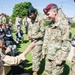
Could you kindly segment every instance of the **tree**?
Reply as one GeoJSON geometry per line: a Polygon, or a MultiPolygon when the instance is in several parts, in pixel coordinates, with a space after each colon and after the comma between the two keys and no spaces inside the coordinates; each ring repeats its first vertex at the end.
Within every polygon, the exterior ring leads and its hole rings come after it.
{"type": "Polygon", "coordinates": [[[8,15],[6,15],[6,21],[7,19],[6,23],[9,23],[10,16],[8,15]]]}
{"type": "Polygon", "coordinates": [[[28,10],[30,6],[31,6],[33,5],[29,2],[23,2],[25,3],[20,2],[22,3],[17,4],[14,6],[12,16],[12,20],[16,21],[15,20],[15,18],[18,14],[22,19],[26,14],[27,16],[27,10],[28,10]]]}

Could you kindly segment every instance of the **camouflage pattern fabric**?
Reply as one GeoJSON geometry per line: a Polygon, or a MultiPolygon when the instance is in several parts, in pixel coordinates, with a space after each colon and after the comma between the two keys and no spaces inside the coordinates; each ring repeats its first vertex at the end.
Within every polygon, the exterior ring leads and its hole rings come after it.
{"type": "Polygon", "coordinates": [[[38,71],[40,67],[39,68],[40,63],[40,59],[42,50],[43,39],[45,30],[45,24],[44,20],[39,17],[39,16],[38,14],[35,20],[36,21],[31,21],[29,22],[28,31],[28,36],[31,36],[35,38],[30,41],[35,41],[36,39],[36,46],[34,47],[32,51],[32,55],[33,67],[32,66],[33,70],[34,71],[38,71]]]}
{"type": "Polygon", "coordinates": [[[0,26],[2,23],[2,16],[0,14],[0,26]]]}
{"type": "Polygon", "coordinates": [[[70,75],[75,75],[75,48],[74,46],[74,50],[73,54],[74,52],[71,64],[70,75]]]}
{"type": "Polygon", "coordinates": [[[34,71],[38,71],[40,67],[40,61],[42,48],[42,44],[38,45],[37,46],[33,48],[32,53],[32,63],[33,61],[32,68],[33,66],[32,70],[34,71]]]}
{"type": "Polygon", "coordinates": [[[6,17],[2,17],[2,24],[6,24],[6,17]]]}
{"type": "Polygon", "coordinates": [[[45,71],[47,72],[51,75],[59,75],[61,74],[57,73],[58,69],[61,71],[60,73],[62,73],[62,69],[63,69],[62,65],[63,66],[65,65],[63,64],[59,66],[54,65],[56,64],[50,65],[51,64],[56,60],[61,61],[63,63],[64,60],[65,62],[71,48],[71,43],[70,45],[71,37],[70,39],[71,28],[69,24],[66,20],[62,19],[61,18],[58,22],[51,25],[49,25],[51,26],[47,28],[49,29],[47,29],[44,37],[44,41],[42,49],[43,49],[43,52],[47,51],[46,59],[48,60],[46,60],[45,71]],[[53,69],[51,69],[51,67],[56,67],[53,69]],[[51,74],[52,71],[53,74],[51,74]],[[52,61],[47,61],[50,60],[52,61]],[[59,68],[57,68],[58,66],[59,68]]]}
{"type": "Polygon", "coordinates": [[[50,60],[46,58],[46,62],[45,71],[45,75],[57,75],[61,75],[63,71],[65,61],[64,63],[63,61],[63,64],[59,66],[57,66],[55,65],[55,61],[51,60],[50,60]],[[48,74],[46,74],[46,73],[47,73],[48,74]]]}
{"type": "Polygon", "coordinates": [[[71,71],[70,75],[75,75],[75,57],[74,55],[71,63],[71,71]]]}

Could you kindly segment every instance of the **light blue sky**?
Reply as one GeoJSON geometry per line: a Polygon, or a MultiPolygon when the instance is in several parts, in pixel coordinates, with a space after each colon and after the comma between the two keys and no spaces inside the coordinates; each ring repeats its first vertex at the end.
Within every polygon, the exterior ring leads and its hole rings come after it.
{"type": "Polygon", "coordinates": [[[0,0],[0,13],[4,12],[5,13],[8,15],[11,15],[12,13],[12,12],[14,5],[22,2],[31,2],[33,6],[39,10],[39,12],[43,12],[42,13],[44,12],[42,11],[44,7],[45,8],[49,3],[54,3],[58,5],[58,7],[61,7],[62,5],[62,9],[65,14],[69,17],[73,17],[75,14],[75,5],[74,0],[0,0]]]}

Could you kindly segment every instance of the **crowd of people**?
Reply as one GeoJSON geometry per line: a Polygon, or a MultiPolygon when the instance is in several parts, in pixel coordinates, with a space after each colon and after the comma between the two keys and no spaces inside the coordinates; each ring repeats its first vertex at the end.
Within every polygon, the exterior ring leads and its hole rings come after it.
{"type": "MultiPolygon", "coordinates": [[[[3,14],[0,15],[0,75],[9,75],[10,67],[11,66],[17,65],[23,61],[25,60],[25,56],[27,55],[30,50],[32,50],[32,67],[33,75],[41,75],[37,73],[40,69],[40,60],[42,55],[42,58],[45,58],[45,64],[44,75],[62,75],[64,67],[65,64],[69,54],[71,50],[71,47],[75,47],[75,43],[74,40],[75,38],[72,39],[71,36],[72,38],[71,28],[71,24],[66,17],[61,9],[55,4],[49,4],[43,9],[44,15],[46,15],[48,19],[50,22],[50,23],[47,27],[46,24],[45,19],[41,17],[40,16],[37,12],[37,10],[32,6],[28,9],[27,14],[22,21],[21,17],[18,15],[17,15],[15,24],[16,26],[16,35],[15,33],[16,39],[13,37],[12,32],[13,27],[12,20],[10,19],[8,24],[6,24],[6,22],[5,15],[3,14]],[[23,44],[24,38],[23,33],[27,34],[28,38],[28,40],[31,40],[31,43],[24,52],[17,56],[15,56],[13,55],[17,52],[15,42],[18,44],[19,44],[21,40],[23,44]],[[25,31],[24,32],[21,28],[21,23],[22,23],[25,29],[25,31]],[[11,55],[8,55],[9,54],[11,55]]],[[[75,73],[75,52],[75,48],[73,48],[74,50],[71,64],[72,64],[70,71],[70,75],[74,75],[75,73]]]]}

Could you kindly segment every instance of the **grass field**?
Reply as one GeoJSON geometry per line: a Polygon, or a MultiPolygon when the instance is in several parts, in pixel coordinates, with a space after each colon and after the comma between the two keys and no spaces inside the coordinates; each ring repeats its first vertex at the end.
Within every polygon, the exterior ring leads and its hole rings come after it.
{"type": "MultiPolygon", "coordinates": [[[[31,71],[32,67],[32,61],[31,52],[26,56],[27,60],[25,62],[25,72],[29,72],[32,73],[32,69],[31,71]]],[[[17,45],[17,50],[21,52],[23,52],[27,47],[30,43],[31,42],[25,39],[27,39],[27,35],[24,34],[24,43],[23,43],[19,45],[17,45]]],[[[69,75],[70,67],[71,65],[69,64],[71,64],[68,60],[65,65],[65,67],[64,71],[62,75],[69,75]]],[[[44,58],[42,61],[41,59],[41,63],[40,67],[41,67],[39,71],[39,75],[43,75],[43,74],[45,63],[44,64],[45,60],[44,58]]],[[[72,28],[72,38],[75,34],[75,28],[72,28]]],[[[15,25],[14,27],[13,34],[15,38],[15,31],[16,33],[15,29],[15,25]]],[[[24,27],[22,25],[22,29],[24,32],[24,27]]],[[[31,75],[31,74],[30,73],[30,75],[31,75]]]]}

